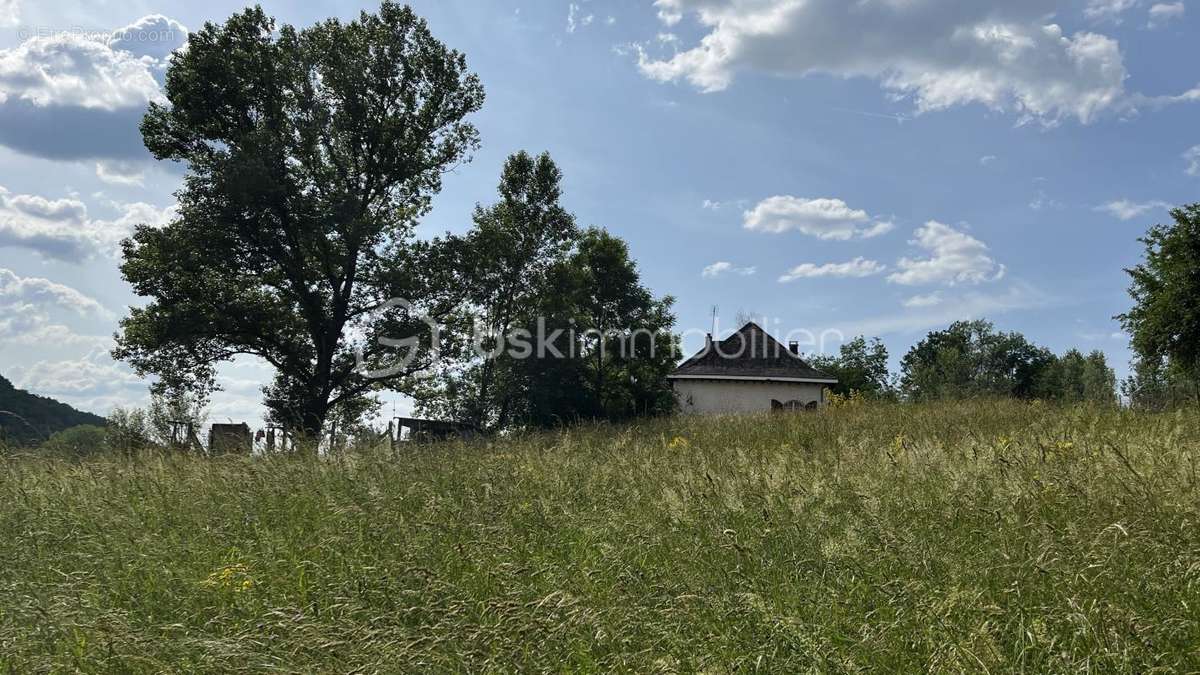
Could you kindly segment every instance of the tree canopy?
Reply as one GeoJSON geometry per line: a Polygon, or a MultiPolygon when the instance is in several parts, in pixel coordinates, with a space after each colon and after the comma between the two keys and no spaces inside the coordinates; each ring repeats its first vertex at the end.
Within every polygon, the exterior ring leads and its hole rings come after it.
{"type": "Polygon", "coordinates": [[[838,384],[832,387],[833,392],[845,396],[857,392],[869,398],[884,398],[894,394],[892,381],[889,376],[888,361],[889,356],[888,351],[880,339],[876,337],[868,343],[865,337],[860,336],[841,345],[837,355],[821,354],[810,357],[810,365],[819,370],[833,376],[838,380],[838,384]]]}
{"type": "Polygon", "coordinates": [[[452,321],[460,338],[447,341],[448,357],[438,377],[423,382],[416,395],[421,413],[468,423],[486,430],[546,426],[584,419],[620,419],[672,410],[673,398],[666,376],[674,366],[672,299],[656,299],[643,285],[625,242],[601,229],[578,230],[574,217],[560,205],[562,173],[547,153],[534,157],[522,151],[509,158],[503,169],[496,203],[475,209],[473,229],[464,237],[464,265],[458,277],[468,301],[452,321]]]}
{"type": "Polygon", "coordinates": [[[998,332],[989,321],[958,321],[945,330],[932,332],[906,354],[901,363],[901,390],[912,401],[985,396],[1002,396],[1029,399],[1038,398],[1071,402],[1089,402],[1111,404],[1116,402],[1115,377],[1102,352],[1096,351],[1086,357],[1077,350],[1071,350],[1060,358],[1047,349],[1033,344],[1018,332],[998,332]]]}
{"type": "Polygon", "coordinates": [[[123,245],[122,274],[149,304],[135,309],[121,323],[114,355],[131,363],[140,374],[158,376],[162,387],[211,391],[216,365],[241,354],[262,358],[277,370],[270,393],[274,412],[295,428],[315,435],[333,407],[354,402],[379,387],[392,386],[431,363],[427,353],[391,369],[395,352],[377,339],[422,336],[430,330],[421,315],[445,316],[458,300],[447,274],[456,264],[457,248],[452,241],[417,242],[412,230],[440,187],[442,174],[468,159],[478,143],[477,129],[465,119],[480,108],[485,92],[461,55],[435,39],[422,18],[390,1],[346,24],[333,18],[303,30],[277,25],[259,8],[247,9],[219,25],[209,23],[190,35],[188,48],[175,54],[166,75],[166,104],[152,104],[141,126],[146,146],[157,159],[183,163],[187,172],[176,218],[162,229],[141,225],[123,245]],[[360,374],[358,351],[365,365],[388,374],[370,379],[360,374]],[[375,317],[395,297],[411,303],[375,317]]]}
{"type": "Polygon", "coordinates": [[[1129,311],[1117,317],[1131,338],[1131,346],[1137,357],[1129,391],[1136,401],[1148,402],[1167,398],[1174,399],[1181,390],[1187,390],[1200,404],[1200,263],[1200,202],[1171,210],[1173,224],[1153,226],[1140,241],[1145,245],[1144,261],[1127,271],[1131,279],[1129,292],[1134,304],[1129,311]]]}

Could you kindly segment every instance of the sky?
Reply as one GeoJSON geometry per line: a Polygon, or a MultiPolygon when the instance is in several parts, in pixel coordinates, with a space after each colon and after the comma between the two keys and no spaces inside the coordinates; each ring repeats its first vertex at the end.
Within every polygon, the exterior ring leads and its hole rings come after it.
{"type": "MultiPolygon", "coordinates": [[[[880,336],[896,361],[928,332],[960,319],[985,318],[1060,353],[1072,347],[1104,350],[1120,376],[1128,372],[1128,342],[1113,317],[1129,308],[1125,273],[1143,252],[1137,237],[1200,193],[1200,3],[1142,0],[602,0],[413,0],[437,38],[462,52],[487,89],[487,101],[473,120],[483,140],[472,161],[449,175],[418,231],[423,236],[467,230],[473,205],[493,201],[502,163],[513,151],[550,152],[564,173],[564,202],[583,225],[599,225],[628,240],[647,287],[674,298],[687,349],[699,348],[717,310],[718,332],[734,330],[737,316],[753,315],[778,337],[812,335],[809,351],[837,349],[838,336],[880,336]]],[[[241,2],[158,0],[0,0],[0,373],[19,386],[100,414],[147,402],[146,383],[108,355],[118,320],[139,300],[119,276],[119,243],[137,223],[168,223],[183,173],[155,163],[141,144],[137,124],[149,101],[164,101],[161,84],[170,53],[186,43],[187,31],[240,11],[241,2]]],[[[244,360],[222,368],[211,420],[259,420],[260,386],[272,375],[262,364],[244,360]]],[[[331,16],[350,19],[373,3],[270,0],[261,4],[277,21],[302,27],[331,16]]]]}

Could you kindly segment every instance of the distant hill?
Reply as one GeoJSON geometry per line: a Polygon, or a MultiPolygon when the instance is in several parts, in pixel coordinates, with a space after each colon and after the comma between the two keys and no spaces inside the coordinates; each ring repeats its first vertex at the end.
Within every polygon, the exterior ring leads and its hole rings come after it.
{"type": "Polygon", "coordinates": [[[0,375],[0,441],[17,444],[24,444],[43,440],[58,431],[80,425],[103,425],[107,422],[102,417],[77,410],[68,405],[50,398],[37,395],[15,388],[9,380],[0,375]]]}

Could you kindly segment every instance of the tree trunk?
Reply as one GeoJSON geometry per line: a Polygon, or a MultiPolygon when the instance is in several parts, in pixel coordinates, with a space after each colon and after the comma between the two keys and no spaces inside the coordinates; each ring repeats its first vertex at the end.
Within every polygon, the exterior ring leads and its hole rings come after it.
{"type": "Polygon", "coordinates": [[[329,411],[328,397],[316,397],[305,402],[301,409],[301,417],[295,441],[296,448],[302,453],[315,456],[318,452],[325,420],[329,411]]]}

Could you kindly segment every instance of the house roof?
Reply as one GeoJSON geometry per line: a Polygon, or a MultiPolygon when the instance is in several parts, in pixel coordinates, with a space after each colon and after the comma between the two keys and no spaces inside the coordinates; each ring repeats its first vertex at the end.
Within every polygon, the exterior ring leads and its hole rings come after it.
{"type": "Polygon", "coordinates": [[[710,342],[705,349],[676,368],[669,377],[673,379],[708,379],[793,381],[800,382],[837,383],[836,378],[813,368],[798,355],[793,353],[754,322],[750,322],[724,340],[710,342]]]}

